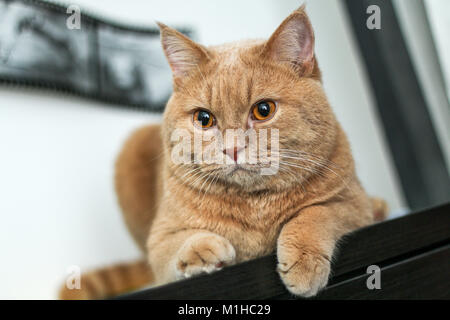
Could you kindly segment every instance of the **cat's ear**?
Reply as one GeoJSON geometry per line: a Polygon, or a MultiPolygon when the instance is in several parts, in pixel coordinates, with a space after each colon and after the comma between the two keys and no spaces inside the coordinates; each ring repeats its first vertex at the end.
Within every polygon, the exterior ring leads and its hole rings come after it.
{"type": "Polygon", "coordinates": [[[314,34],[312,26],[306,13],[303,5],[284,20],[266,43],[262,53],[268,57],[277,61],[289,63],[300,69],[303,75],[312,73],[315,65],[314,56],[314,34]]]}
{"type": "Polygon", "coordinates": [[[199,64],[208,59],[208,53],[207,49],[193,41],[181,33],[159,22],[157,22],[160,29],[161,37],[161,41],[163,49],[173,73],[175,79],[185,76],[191,71],[196,69],[199,64]]]}

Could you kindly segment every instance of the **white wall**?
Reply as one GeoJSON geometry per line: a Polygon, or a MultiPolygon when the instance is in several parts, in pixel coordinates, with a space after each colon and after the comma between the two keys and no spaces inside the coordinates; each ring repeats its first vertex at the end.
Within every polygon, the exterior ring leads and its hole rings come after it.
{"type": "MultiPolygon", "coordinates": [[[[92,101],[49,93],[0,87],[0,248],[2,255],[0,266],[0,298],[55,298],[56,287],[63,281],[67,266],[79,265],[82,269],[137,257],[138,252],[128,236],[121,220],[112,185],[114,159],[122,142],[132,129],[144,123],[158,121],[159,116],[113,108],[92,101]]],[[[341,7],[337,1],[316,0],[308,2],[308,8],[316,33],[318,58],[323,71],[326,91],[337,114],[348,134],[353,148],[360,178],[370,193],[386,198],[393,209],[401,208],[403,203],[377,118],[373,110],[373,104],[361,64],[341,7]]],[[[286,15],[299,6],[299,1],[253,0],[204,1],[196,0],[148,1],[72,0],[82,6],[110,18],[133,24],[153,25],[158,20],[174,26],[188,24],[196,29],[198,39],[205,44],[212,44],[244,38],[268,37],[286,15]]]]}
{"type": "Polygon", "coordinates": [[[447,88],[447,96],[450,102],[450,39],[449,35],[450,29],[450,1],[446,0],[424,0],[424,4],[426,8],[426,12],[428,16],[430,23],[439,58],[440,64],[442,68],[447,88]]]}
{"type": "Polygon", "coordinates": [[[63,282],[67,266],[76,265],[85,268],[137,257],[138,252],[123,225],[115,198],[112,179],[114,159],[121,144],[132,128],[148,122],[158,121],[159,116],[108,108],[96,103],[71,97],[0,87],[0,250],[1,254],[0,273],[0,298],[54,298],[56,286],[63,282]]]}

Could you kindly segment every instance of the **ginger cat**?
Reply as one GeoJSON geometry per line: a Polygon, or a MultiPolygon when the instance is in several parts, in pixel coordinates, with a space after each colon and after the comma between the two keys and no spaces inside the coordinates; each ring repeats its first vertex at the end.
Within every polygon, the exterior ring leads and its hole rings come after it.
{"type": "Polygon", "coordinates": [[[173,73],[173,94],[167,104],[162,125],[144,127],[135,132],[126,143],[116,163],[116,189],[126,224],[145,256],[143,260],[85,274],[81,279],[82,290],[62,289],[61,298],[102,298],[150,283],[161,284],[220,269],[225,266],[269,254],[276,249],[278,260],[278,272],[287,289],[293,294],[308,297],[314,295],[327,284],[331,260],[338,240],[345,234],[384,218],[386,206],[382,200],[369,198],[358,181],[348,141],[329,105],[322,86],[320,73],[314,53],[314,36],[312,27],[302,6],[286,18],[267,41],[245,41],[206,48],[174,30],[160,23],[162,45],[173,73]],[[258,135],[262,129],[278,129],[279,135],[279,169],[272,175],[260,175],[261,163],[248,164],[243,159],[247,144],[228,148],[226,143],[222,156],[228,159],[227,164],[195,163],[202,154],[190,153],[188,163],[174,163],[173,154],[176,143],[172,138],[175,130],[181,128],[190,135],[220,133],[228,129],[255,130],[258,135]]]}

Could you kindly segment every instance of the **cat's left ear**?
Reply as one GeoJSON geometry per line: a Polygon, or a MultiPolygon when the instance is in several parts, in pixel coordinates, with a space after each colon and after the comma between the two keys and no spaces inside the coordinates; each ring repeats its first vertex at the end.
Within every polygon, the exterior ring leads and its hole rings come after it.
{"type": "Polygon", "coordinates": [[[312,26],[306,13],[303,5],[286,18],[266,43],[262,53],[268,57],[282,63],[289,63],[299,69],[302,75],[306,75],[311,74],[314,70],[315,63],[314,52],[314,34],[312,26]]]}

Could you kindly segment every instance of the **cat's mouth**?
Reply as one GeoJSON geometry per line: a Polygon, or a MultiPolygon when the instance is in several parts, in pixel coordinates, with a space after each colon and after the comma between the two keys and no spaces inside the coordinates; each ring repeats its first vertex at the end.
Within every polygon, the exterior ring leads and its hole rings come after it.
{"type": "Polygon", "coordinates": [[[232,166],[226,171],[228,171],[227,174],[231,176],[236,174],[241,173],[254,174],[258,172],[258,169],[256,168],[251,168],[245,167],[239,164],[236,164],[232,166]]]}

